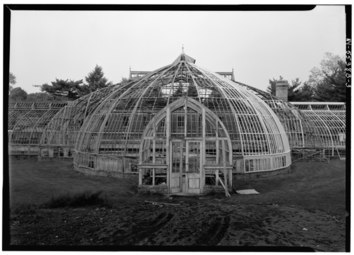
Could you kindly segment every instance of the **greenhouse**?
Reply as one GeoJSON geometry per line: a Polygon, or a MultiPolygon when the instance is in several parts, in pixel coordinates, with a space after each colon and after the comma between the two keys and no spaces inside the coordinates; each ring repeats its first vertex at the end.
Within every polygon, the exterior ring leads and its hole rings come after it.
{"type": "Polygon", "coordinates": [[[195,64],[195,59],[183,53],[173,63],[153,71],[130,71],[129,81],[95,91],[74,101],[55,103],[10,103],[8,119],[9,154],[33,156],[41,158],[73,158],[75,169],[88,174],[123,177],[132,174],[139,175],[139,189],[174,194],[201,194],[213,190],[223,190],[227,193],[232,187],[232,175],[240,175],[269,172],[286,169],[297,156],[320,152],[326,158],[337,156],[341,159],[345,159],[346,139],[346,111],[344,103],[314,102],[287,102],[287,90],[283,80],[279,87],[282,96],[278,97],[235,80],[233,72],[212,72],[195,64]]]}
{"type": "Polygon", "coordinates": [[[67,105],[54,115],[47,124],[40,138],[40,157],[44,158],[47,157],[61,157],[68,158],[72,157],[73,150],[76,140],[77,135],[82,125],[84,120],[95,108],[100,102],[103,99],[116,87],[110,86],[91,93],[74,101],[69,101],[67,105]]]}
{"type": "Polygon", "coordinates": [[[20,102],[11,102],[13,103],[9,103],[8,116],[8,131],[11,133],[18,119],[22,116],[28,112],[33,108],[33,104],[32,102],[28,103],[20,102]]]}
{"type": "Polygon", "coordinates": [[[346,147],[346,112],[345,103],[337,102],[292,102],[292,105],[298,108],[304,121],[305,147],[310,148],[321,148],[326,150],[326,154],[330,156],[335,156],[337,153],[339,157],[343,157],[346,147]]]}
{"type": "Polygon", "coordinates": [[[283,126],[275,113],[262,99],[241,86],[222,76],[195,65],[195,60],[185,54],[181,54],[174,62],[131,82],[128,89],[114,91],[108,95],[85,121],[78,135],[75,148],[74,166],[79,171],[120,176],[124,174],[139,171],[139,183],[141,188],[155,189],[163,192],[200,194],[215,188],[222,188],[226,191],[232,187],[232,173],[246,173],[262,171],[271,171],[286,168],[291,164],[289,141],[283,126]]]}
{"type": "Polygon", "coordinates": [[[9,109],[8,134],[9,140],[9,155],[20,155],[35,156],[39,155],[39,145],[42,134],[48,123],[59,110],[66,105],[66,102],[57,103],[48,103],[44,102],[40,103],[22,103],[10,104],[9,109]]]}

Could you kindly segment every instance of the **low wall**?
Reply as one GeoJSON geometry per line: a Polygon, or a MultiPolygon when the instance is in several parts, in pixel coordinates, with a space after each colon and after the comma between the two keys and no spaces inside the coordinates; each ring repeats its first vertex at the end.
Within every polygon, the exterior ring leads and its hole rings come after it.
{"type": "Polygon", "coordinates": [[[133,173],[112,172],[105,171],[99,170],[94,170],[89,168],[77,167],[74,166],[74,169],[77,171],[87,175],[101,176],[106,177],[123,178],[136,177],[136,182],[138,186],[138,175],[137,175],[133,173]]]}
{"type": "Polygon", "coordinates": [[[272,177],[273,176],[280,175],[289,174],[291,170],[291,166],[288,167],[276,170],[265,171],[261,172],[242,173],[234,173],[233,177],[239,180],[244,180],[260,178],[272,177]]]}
{"type": "Polygon", "coordinates": [[[78,153],[74,155],[74,169],[78,171],[93,175],[106,176],[122,177],[125,175],[138,175],[138,171],[136,166],[137,164],[137,159],[133,158],[113,156],[109,155],[98,155],[82,154],[78,153]]]}
{"type": "Polygon", "coordinates": [[[12,144],[8,146],[9,151],[9,155],[12,156],[38,156],[40,151],[39,146],[31,145],[16,145],[12,144]]]}

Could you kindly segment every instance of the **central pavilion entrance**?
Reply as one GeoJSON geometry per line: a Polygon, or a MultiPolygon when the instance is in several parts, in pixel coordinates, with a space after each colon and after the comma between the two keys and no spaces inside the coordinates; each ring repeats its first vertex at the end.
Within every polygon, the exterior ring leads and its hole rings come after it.
{"type": "Polygon", "coordinates": [[[171,161],[170,178],[170,189],[171,193],[194,193],[199,194],[202,190],[202,166],[203,162],[202,153],[202,140],[172,140],[170,148],[171,148],[170,157],[171,161]]]}
{"type": "Polygon", "coordinates": [[[228,196],[228,192],[232,187],[232,156],[231,141],[223,123],[216,115],[199,102],[188,97],[184,97],[170,104],[158,113],[149,123],[145,129],[140,147],[139,166],[139,188],[153,192],[188,195],[201,194],[216,189],[223,189],[228,196]]]}

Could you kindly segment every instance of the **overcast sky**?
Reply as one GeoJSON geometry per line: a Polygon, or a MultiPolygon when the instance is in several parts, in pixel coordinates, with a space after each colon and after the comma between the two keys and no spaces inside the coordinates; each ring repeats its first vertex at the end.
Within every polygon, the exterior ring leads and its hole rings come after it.
{"type": "Polygon", "coordinates": [[[111,11],[107,12],[41,11],[12,11],[11,26],[10,71],[17,77],[17,84],[29,93],[40,91],[32,85],[49,83],[57,78],[77,80],[82,79],[98,64],[102,67],[106,77],[116,84],[124,77],[128,77],[130,67],[134,70],[151,71],[171,63],[181,52],[183,43],[186,53],[197,60],[196,64],[211,71],[231,71],[234,67],[236,80],[264,90],[268,85],[268,79],[282,75],[285,79],[292,80],[298,77],[303,81],[307,80],[310,71],[314,66],[318,66],[325,53],[330,52],[343,56],[345,55],[345,11],[343,6],[320,6],[311,11],[299,12],[178,12],[111,11]]]}

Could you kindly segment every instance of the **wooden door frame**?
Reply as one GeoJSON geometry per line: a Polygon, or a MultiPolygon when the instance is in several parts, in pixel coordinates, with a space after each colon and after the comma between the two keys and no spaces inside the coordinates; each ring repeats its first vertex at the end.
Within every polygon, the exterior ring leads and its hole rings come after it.
{"type": "Polygon", "coordinates": [[[206,133],[206,123],[207,119],[215,121],[216,127],[215,132],[218,132],[218,124],[220,124],[225,134],[229,149],[229,155],[228,155],[230,164],[232,164],[232,145],[230,137],[228,132],[224,124],[217,115],[205,106],[199,102],[191,98],[183,97],[179,99],[168,105],[159,112],[150,120],[143,133],[142,140],[140,144],[139,157],[139,165],[143,164],[143,151],[144,143],[146,139],[151,139],[155,142],[157,140],[156,133],[156,129],[159,123],[165,118],[166,134],[166,154],[167,174],[167,181],[168,191],[170,194],[170,174],[172,171],[171,157],[172,153],[171,142],[173,141],[177,141],[178,139],[171,140],[171,113],[175,110],[181,107],[188,107],[201,114],[202,114],[202,137],[192,137],[184,140],[192,141],[193,139],[197,140],[201,142],[201,151],[200,155],[201,159],[200,171],[201,177],[201,192],[203,192],[205,175],[204,166],[206,162],[205,156],[206,140],[207,140],[206,133]]]}

